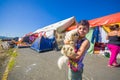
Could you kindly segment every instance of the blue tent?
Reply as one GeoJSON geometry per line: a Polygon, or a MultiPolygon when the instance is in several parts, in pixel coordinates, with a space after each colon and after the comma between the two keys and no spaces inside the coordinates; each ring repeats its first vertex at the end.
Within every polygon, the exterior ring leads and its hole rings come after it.
{"type": "Polygon", "coordinates": [[[54,44],[55,38],[54,37],[52,38],[46,38],[43,36],[41,37],[36,39],[31,46],[31,48],[37,51],[38,52],[47,51],[48,50],[52,50],[54,48],[54,44]]]}

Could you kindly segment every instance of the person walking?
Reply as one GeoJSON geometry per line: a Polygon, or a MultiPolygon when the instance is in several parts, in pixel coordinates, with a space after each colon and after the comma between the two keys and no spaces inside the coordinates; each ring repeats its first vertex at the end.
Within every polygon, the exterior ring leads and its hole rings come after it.
{"type": "Polygon", "coordinates": [[[120,65],[120,64],[117,63],[117,56],[120,51],[120,29],[118,24],[117,24],[110,26],[110,31],[107,35],[108,42],[107,46],[110,51],[111,55],[110,53],[109,63],[108,61],[108,67],[119,67],[120,65]]]}

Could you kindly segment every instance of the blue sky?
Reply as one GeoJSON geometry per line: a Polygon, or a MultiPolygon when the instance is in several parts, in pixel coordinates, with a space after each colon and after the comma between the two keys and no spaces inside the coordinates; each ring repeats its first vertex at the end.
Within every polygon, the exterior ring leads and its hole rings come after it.
{"type": "Polygon", "coordinates": [[[57,22],[68,18],[74,16],[75,16],[76,20],[78,21],[82,19],[85,19],[89,20],[97,18],[111,14],[115,13],[120,12],[120,0],[0,0],[0,36],[8,36],[13,37],[17,36],[20,37],[27,33],[32,32],[38,29],[46,26],[57,22]]]}

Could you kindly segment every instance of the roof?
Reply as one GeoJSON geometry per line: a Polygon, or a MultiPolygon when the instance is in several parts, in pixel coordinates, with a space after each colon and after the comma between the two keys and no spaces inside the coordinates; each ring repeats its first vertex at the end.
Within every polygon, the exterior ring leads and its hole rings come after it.
{"type": "MultiPolygon", "coordinates": [[[[98,18],[92,19],[93,20],[89,20],[90,26],[90,27],[94,27],[104,25],[118,23],[120,23],[120,12],[117,13],[113,14],[112,14],[98,18]]],[[[72,27],[68,27],[67,30],[71,30],[76,28],[76,26],[70,26],[72,27]]]]}
{"type": "Polygon", "coordinates": [[[91,27],[93,27],[103,25],[112,24],[116,23],[120,23],[120,12],[114,14],[112,14],[98,18],[90,20],[89,21],[91,27]]]}
{"type": "Polygon", "coordinates": [[[32,33],[38,33],[42,31],[54,30],[58,30],[60,32],[64,31],[67,27],[68,27],[74,22],[76,22],[74,15],[73,17],[71,17],[61,21],[55,23],[44,27],[39,29],[32,33]]]}

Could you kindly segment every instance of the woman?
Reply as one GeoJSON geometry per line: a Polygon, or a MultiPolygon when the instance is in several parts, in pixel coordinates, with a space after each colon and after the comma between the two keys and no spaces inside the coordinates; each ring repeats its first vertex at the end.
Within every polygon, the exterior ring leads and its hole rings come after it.
{"type": "Polygon", "coordinates": [[[119,25],[117,24],[110,26],[110,31],[107,36],[107,38],[109,41],[108,40],[108,45],[107,46],[111,53],[108,65],[108,67],[116,67],[120,66],[117,62],[117,56],[120,51],[120,32],[119,25]]]}
{"type": "MultiPolygon", "coordinates": [[[[76,54],[74,54],[67,57],[69,57],[68,68],[68,79],[71,80],[82,80],[82,76],[83,70],[84,65],[82,61],[83,61],[84,58],[88,48],[89,48],[90,44],[89,40],[85,37],[86,35],[89,31],[89,22],[86,20],[82,20],[78,23],[77,28],[77,30],[79,34],[80,35],[78,40],[77,41],[75,48],[76,48],[75,51],[76,49],[76,54]]],[[[66,41],[65,43],[67,43],[66,41]]]]}

